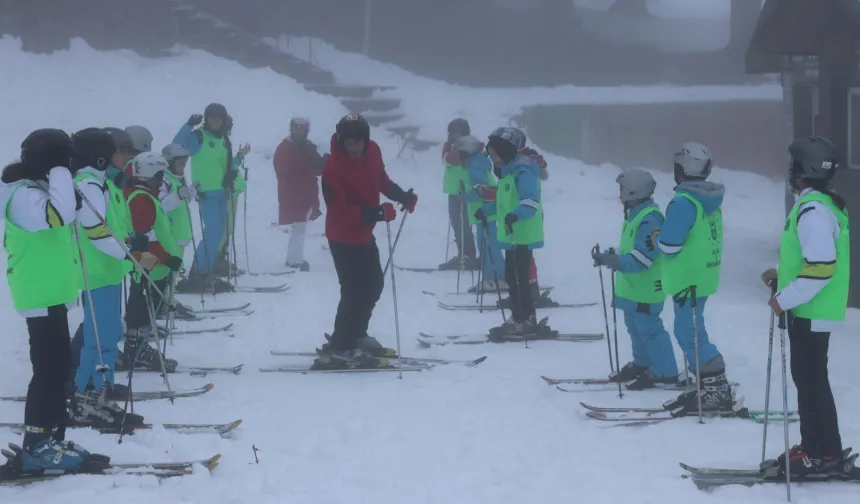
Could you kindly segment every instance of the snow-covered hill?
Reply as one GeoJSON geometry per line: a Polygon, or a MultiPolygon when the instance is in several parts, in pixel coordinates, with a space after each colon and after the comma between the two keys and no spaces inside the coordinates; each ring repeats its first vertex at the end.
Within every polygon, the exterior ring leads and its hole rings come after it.
{"type": "MultiPolygon", "coordinates": [[[[322,220],[313,223],[307,247],[312,273],[291,276],[292,290],[282,294],[233,294],[207,298],[206,307],[253,302],[254,315],[235,319],[234,337],[207,335],[178,338],[166,351],[185,365],[246,365],[241,375],[170,376],[176,390],[214,382],[215,390],[199,398],[137,404],[136,410],[155,423],[245,421],[232,440],[212,435],[180,435],[160,429],[126,438],[120,446],[114,436],[74,431],[70,438],[117,461],[168,461],[224,454],[217,471],[158,483],[154,478],[82,476],[0,491],[2,503],[39,503],[59,498],[81,502],[246,504],[322,503],[467,503],[634,502],[638,504],[693,502],[745,504],[782,501],[782,487],[726,488],[708,496],[680,477],[679,461],[702,465],[745,467],[757,465],[761,448],[761,426],[740,420],[678,420],[643,428],[613,428],[586,418],[578,401],[600,404],[654,406],[673,396],[670,392],[630,393],[620,402],[612,392],[561,393],[543,384],[538,375],[602,376],[608,373],[605,343],[532,342],[527,350],[521,344],[467,346],[420,350],[415,343],[417,332],[479,332],[501,321],[498,313],[447,312],[436,307],[437,301],[470,302],[470,297],[445,295],[456,290],[456,273],[396,273],[402,342],[405,355],[466,358],[488,355],[488,361],[475,368],[441,366],[423,373],[346,375],[292,375],[257,372],[258,367],[303,362],[300,358],[274,357],[268,350],[311,351],[332,328],[339,291],[330,256],[322,249],[322,220]]],[[[326,150],[335,122],[346,112],[335,99],[307,92],[296,83],[266,70],[250,71],[198,51],[183,51],[164,61],[144,59],[127,52],[98,53],[77,40],[70,51],[38,56],[21,52],[18,41],[0,38],[0,159],[14,160],[23,137],[34,128],[145,125],[153,131],[160,149],[188,117],[212,101],[224,103],[236,120],[234,140],[251,143],[247,222],[251,271],[273,271],[283,267],[287,236],[269,224],[276,218],[277,202],[270,156],[295,114],[312,118],[311,138],[326,150]]],[[[708,331],[726,358],[730,380],[739,382],[748,406],[763,406],[769,312],[759,272],[774,263],[783,220],[783,186],[758,176],[715,169],[712,179],[726,184],[724,268],[720,292],[707,304],[708,331]]],[[[550,180],[544,184],[547,247],[536,254],[543,285],[554,285],[553,298],[560,302],[600,302],[599,282],[588,252],[594,244],[616,245],[622,217],[613,166],[587,166],[574,160],[549,157],[550,180]]],[[[379,137],[391,177],[420,196],[417,212],[407,220],[396,256],[402,266],[434,266],[444,260],[447,212],[437,151],[397,160],[395,140],[379,137]]],[[[852,309],[846,328],[833,336],[830,368],[846,446],[860,441],[855,364],[860,345],[854,337],[860,321],[852,309]]],[[[1,351],[0,396],[24,394],[30,375],[25,324],[13,311],[6,288],[0,289],[1,351]]],[[[573,332],[604,332],[601,307],[545,311],[555,329],[573,332]]],[[[395,344],[392,291],[389,279],[372,321],[371,332],[390,347],[395,344]]],[[[795,489],[796,502],[855,503],[857,489],[833,485],[795,489]]],[[[469,99],[477,110],[491,111],[498,102],[471,91],[445,87],[424,100],[428,111],[439,101],[469,99]]],[[[4,402],[0,404],[0,422],[20,422],[24,405],[4,402]]],[[[674,185],[667,174],[656,172],[658,203],[666,205],[674,185]]],[[[481,137],[501,116],[468,115],[481,137]]],[[[136,390],[160,389],[159,377],[138,373],[136,390]]],[[[769,436],[773,456],[780,451],[781,426],[774,426],[769,436]]],[[[623,362],[630,356],[629,343],[622,324],[618,329],[623,362]]],[[[445,110],[421,124],[435,129],[450,118],[445,110]]],[[[0,428],[0,445],[21,440],[18,435],[0,428]]],[[[779,406],[779,366],[775,366],[774,408],[779,406]]],[[[182,327],[215,326],[221,321],[178,323],[182,327]]],[[[385,226],[376,227],[382,249],[387,242],[385,226]]],[[[242,279],[245,284],[263,284],[268,278],[242,279]]],[[[199,297],[182,298],[183,302],[199,307],[199,297]]],[[[663,318],[671,328],[671,312],[663,318]]]]}

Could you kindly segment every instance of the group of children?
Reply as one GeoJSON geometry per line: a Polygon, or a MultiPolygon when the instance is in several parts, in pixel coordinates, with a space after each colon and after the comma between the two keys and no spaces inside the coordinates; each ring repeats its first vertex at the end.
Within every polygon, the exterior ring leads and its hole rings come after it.
{"type": "Polygon", "coordinates": [[[1,181],[11,188],[5,207],[5,249],[8,255],[7,277],[15,309],[28,321],[33,376],[28,389],[25,411],[26,427],[20,466],[27,472],[48,468],[73,470],[86,460],[87,451],[64,440],[68,424],[112,428],[142,424],[142,416],[126,412],[115,401],[128,396],[129,390],[115,382],[114,371],[135,368],[172,372],[178,363],[166,358],[150,341],[158,338],[156,319],[167,315],[172,290],[191,292],[222,290],[217,275],[229,275],[230,266],[218,268],[217,257],[224,255],[236,208],[236,194],[244,189],[244,181],[237,170],[250,146],[242,147],[234,158],[228,137],[233,122],[222,105],[211,104],[203,116],[194,114],[160,155],[152,151],[152,134],[143,126],[120,128],[88,128],[70,135],[58,129],[37,129],[21,144],[21,160],[4,168],[1,181]],[[189,202],[199,199],[204,231],[188,278],[178,282],[185,248],[194,238],[189,202]],[[81,301],[85,318],[70,345],[67,311],[81,301]],[[130,280],[125,308],[125,328],[122,319],[123,288],[127,276],[130,280]],[[192,185],[185,182],[185,166],[192,159],[192,185]],[[123,351],[117,347],[124,337],[123,351]],[[73,381],[73,392],[66,387],[73,381]]]}

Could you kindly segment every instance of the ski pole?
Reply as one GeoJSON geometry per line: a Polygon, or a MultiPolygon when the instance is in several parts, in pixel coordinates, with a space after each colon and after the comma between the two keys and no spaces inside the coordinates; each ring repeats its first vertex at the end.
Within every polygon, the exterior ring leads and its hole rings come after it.
{"type": "MultiPolygon", "coordinates": [[[[765,399],[763,429],[762,452],[762,464],[766,459],[766,450],[769,416],[770,413],[769,408],[771,385],[772,359],[774,339],[774,329],[776,314],[771,310],[769,333],[766,382],[765,399]]],[[[768,284],[771,288],[771,298],[776,294],[776,282],[772,281],[768,284]]]]}
{"type": "Polygon", "coordinates": [[[246,182],[246,189],[243,195],[243,225],[244,243],[246,255],[246,269],[249,274],[251,273],[250,266],[250,259],[248,242],[247,223],[247,199],[248,191],[247,187],[248,175],[248,168],[244,164],[244,157],[241,162],[241,166],[244,172],[244,178],[246,182]]]}
{"type": "MultiPolygon", "coordinates": [[[[494,258],[491,252],[489,256],[490,263],[493,270],[494,279],[496,284],[496,288],[498,299],[498,305],[500,309],[503,321],[503,324],[506,319],[504,308],[502,304],[502,296],[494,258]]],[[[483,219],[482,222],[483,232],[486,240],[488,250],[490,247],[490,236],[487,219],[483,219]]]]}
{"type": "MultiPolygon", "coordinates": [[[[234,264],[238,265],[238,258],[235,237],[236,211],[238,206],[235,193],[231,193],[231,198],[230,207],[232,215],[232,231],[230,235],[233,260],[229,265],[229,270],[232,274],[234,264]]],[[[234,285],[236,285],[239,274],[237,265],[237,270],[234,279],[234,285]]]]}
{"type": "Polygon", "coordinates": [[[463,208],[464,204],[462,200],[462,195],[458,196],[459,211],[458,224],[460,228],[460,237],[458,251],[459,249],[459,267],[457,271],[457,293],[459,296],[460,292],[461,273],[465,268],[465,258],[464,254],[465,242],[465,227],[463,223],[463,208]]]}
{"type": "MultiPolygon", "coordinates": [[[[396,353],[399,358],[401,354],[399,320],[398,307],[396,286],[394,269],[392,267],[391,272],[391,277],[393,301],[394,305],[395,330],[396,334],[396,353]]],[[[394,250],[394,246],[392,242],[390,222],[386,220],[386,225],[389,250],[389,258],[393,257],[394,250]]],[[[402,380],[402,359],[398,358],[398,378],[402,380]]]]}
{"type": "MultiPolygon", "coordinates": [[[[483,305],[483,287],[482,283],[483,273],[483,267],[482,267],[478,272],[478,280],[476,286],[476,301],[479,305],[479,313],[482,313],[483,305]]],[[[482,240],[481,247],[479,258],[482,266],[483,266],[483,262],[485,259],[484,255],[485,253],[486,240],[482,240]]]]}
{"type": "MultiPolygon", "coordinates": [[[[159,357],[159,362],[171,404],[175,404],[172,390],[170,384],[163,355],[158,344],[158,337],[157,320],[152,299],[151,290],[150,292],[149,286],[144,286],[144,293],[149,314],[150,320],[150,336],[154,339],[155,347],[159,357]]],[[[139,341],[139,350],[143,344],[144,345],[148,344],[148,340],[139,341]]]]}
{"type": "Polygon", "coordinates": [[[103,381],[103,387],[107,382],[107,373],[109,369],[104,362],[95,310],[92,297],[85,259],[80,237],[79,224],[75,223],[72,227],[81,263],[81,269],[83,276],[86,297],[89,307],[90,318],[91,317],[99,364],[96,367],[96,371],[102,374],[103,381]]]}
{"type": "MultiPolygon", "coordinates": [[[[449,261],[448,257],[450,250],[450,244],[452,227],[452,223],[449,215],[447,230],[446,243],[445,263],[449,261]]],[[[450,209],[450,202],[449,207],[450,209]]]]}
{"type": "MultiPolygon", "coordinates": [[[[393,245],[392,252],[396,248],[407,217],[408,217],[409,213],[404,213],[404,214],[394,240],[393,245]]],[[[389,266],[393,266],[393,254],[389,254],[387,262],[383,271],[383,277],[387,273],[389,266]]]]}
{"type": "MultiPolygon", "coordinates": [[[[196,244],[196,240],[194,235],[194,231],[193,220],[191,216],[190,207],[188,207],[188,211],[186,213],[188,220],[189,228],[191,231],[191,238],[192,244],[196,244]]],[[[202,287],[200,293],[200,298],[201,306],[205,307],[205,301],[202,287]]],[[[196,245],[194,249],[195,255],[195,261],[196,259],[196,245]]],[[[199,209],[199,199],[198,201],[198,211],[199,209]]],[[[187,201],[185,205],[188,205],[187,201]]],[[[192,264],[192,270],[193,268],[193,262],[192,264]]]]}
{"type": "MultiPolygon", "coordinates": [[[[612,354],[611,341],[609,337],[609,333],[608,316],[605,289],[602,271],[602,266],[598,265],[598,269],[600,284],[604,317],[608,351],[610,367],[611,372],[610,376],[615,375],[615,368],[613,363],[612,354]]],[[[598,243],[592,248],[592,255],[595,256],[600,254],[600,248],[598,243]]]]}
{"type": "MultiPolygon", "coordinates": [[[[617,326],[617,311],[615,306],[616,292],[615,273],[614,269],[611,273],[611,286],[612,302],[613,324],[613,335],[615,350],[615,363],[616,369],[620,369],[618,337],[617,326]]],[[[619,398],[623,398],[622,386],[620,380],[617,381],[618,386],[619,398]]],[[[609,250],[610,254],[614,254],[614,249],[610,248],[609,250]]]]}
{"type": "Polygon", "coordinates": [[[702,410],[702,390],[700,366],[699,351],[699,340],[697,322],[697,315],[696,311],[697,307],[696,296],[696,286],[692,285],[689,289],[691,303],[692,325],[694,344],[696,380],[697,393],[698,421],[700,424],[704,424],[702,410]]]}
{"type": "Polygon", "coordinates": [[[779,315],[779,322],[781,349],[781,365],[782,383],[783,415],[784,437],[786,468],[785,472],[786,482],[787,501],[791,503],[791,480],[789,466],[789,444],[788,397],[788,391],[786,365],[786,339],[785,335],[786,329],[786,313],[784,312],[779,315]]]}

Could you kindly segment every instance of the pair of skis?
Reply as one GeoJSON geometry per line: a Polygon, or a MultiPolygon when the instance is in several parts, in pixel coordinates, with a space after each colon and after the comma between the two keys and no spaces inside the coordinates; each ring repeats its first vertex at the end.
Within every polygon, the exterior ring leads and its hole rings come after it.
{"type": "MultiPolygon", "coordinates": [[[[428,370],[438,365],[460,364],[469,367],[474,367],[485,361],[487,357],[483,356],[476,359],[466,360],[402,357],[383,358],[389,362],[389,366],[378,368],[366,368],[330,369],[313,370],[308,366],[297,367],[293,366],[283,366],[260,368],[260,372],[273,372],[307,374],[320,373],[347,373],[405,371],[419,371],[428,370]]],[[[317,352],[296,352],[271,350],[270,355],[293,357],[318,357],[317,352]]]]}
{"type": "MultiPolygon", "coordinates": [[[[133,434],[138,431],[143,430],[149,430],[160,427],[181,434],[215,434],[223,436],[230,434],[238,428],[242,423],[242,418],[228,423],[202,424],[189,423],[159,424],[143,423],[145,424],[131,424],[125,425],[123,430],[115,426],[104,426],[70,425],[69,428],[74,429],[92,429],[97,431],[102,434],[133,434]]],[[[0,428],[10,429],[17,433],[23,433],[27,426],[23,423],[4,423],[0,422],[0,428]]]]}
{"type": "MultiPolygon", "coordinates": [[[[673,411],[662,407],[653,408],[635,407],[600,407],[580,402],[581,406],[586,409],[586,417],[603,422],[610,422],[621,425],[636,425],[660,423],[681,418],[696,416],[696,412],[682,412],[677,410],[673,411]]],[[[789,412],[788,418],[783,417],[782,412],[772,411],[766,414],[761,410],[751,410],[743,406],[743,398],[739,398],[735,403],[732,411],[704,412],[704,416],[716,418],[731,418],[742,419],[759,423],[764,423],[766,415],[769,423],[774,423],[787,421],[791,423],[798,421],[797,411],[789,412]]]]}
{"type": "MultiPolygon", "coordinates": [[[[197,397],[206,394],[214,388],[214,384],[209,383],[201,387],[187,390],[175,391],[172,394],[166,391],[141,391],[132,393],[132,398],[134,402],[173,399],[197,397]]],[[[21,402],[26,402],[26,396],[5,396],[0,398],[0,401],[21,402]]],[[[124,401],[129,398],[123,397],[112,396],[109,400],[116,401],[124,401]]]]}
{"type": "MultiPolygon", "coordinates": [[[[211,374],[216,373],[239,374],[243,368],[244,364],[240,364],[235,366],[228,366],[220,367],[216,366],[212,367],[206,366],[179,366],[167,373],[171,374],[188,374],[192,376],[205,377],[211,374]]],[[[161,370],[155,369],[151,369],[139,366],[134,368],[136,373],[143,372],[156,372],[161,373],[161,370]]]]}
{"type": "MultiPolygon", "coordinates": [[[[498,336],[490,334],[464,334],[436,335],[420,332],[417,339],[420,347],[427,348],[435,346],[458,345],[472,345],[490,343],[523,342],[527,339],[519,334],[514,335],[498,336]]],[[[589,342],[602,340],[604,336],[602,333],[569,333],[547,332],[527,336],[528,341],[552,341],[575,342],[589,342]]]]}
{"type": "MultiPolygon", "coordinates": [[[[438,306],[443,309],[450,311],[495,311],[501,309],[496,305],[486,305],[482,306],[478,305],[465,305],[449,304],[439,301],[438,306]]],[[[536,309],[557,308],[581,308],[585,307],[596,306],[597,302],[583,303],[559,303],[553,302],[553,304],[545,306],[536,306],[536,309]]]]}

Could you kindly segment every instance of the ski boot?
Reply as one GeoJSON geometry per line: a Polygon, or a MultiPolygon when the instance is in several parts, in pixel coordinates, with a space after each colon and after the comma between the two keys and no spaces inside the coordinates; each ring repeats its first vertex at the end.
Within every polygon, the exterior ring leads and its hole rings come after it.
{"type": "Polygon", "coordinates": [[[640,377],[647,369],[647,367],[637,365],[633,362],[629,362],[619,370],[617,370],[609,375],[609,380],[613,382],[620,382],[624,383],[633,381],[640,377]]]}
{"type": "MultiPolygon", "coordinates": [[[[356,341],[356,347],[361,349],[378,358],[398,358],[396,349],[384,347],[378,340],[366,334],[356,341]]],[[[327,353],[331,352],[331,335],[326,332],[325,337],[327,341],[320,349],[317,349],[317,353],[327,353]]]]}
{"type": "MultiPolygon", "coordinates": [[[[141,368],[152,371],[161,372],[162,370],[159,355],[160,350],[154,348],[148,343],[143,335],[145,331],[149,331],[148,327],[137,330],[128,330],[125,336],[125,342],[123,350],[119,357],[115,369],[118,371],[126,371],[134,364],[136,368],[141,368]]],[[[169,373],[175,372],[179,364],[176,360],[164,358],[164,368],[169,373]]]]}
{"type": "MultiPolygon", "coordinates": [[[[531,292],[533,304],[536,309],[557,307],[560,305],[550,298],[550,291],[540,291],[534,283],[531,292]]],[[[501,309],[511,309],[510,297],[506,297],[496,302],[497,307],[501,309]]]]}
{"type": "Polygon", "coordinates": [[[485,280],[467,290],[469,294],[495,294],[500,291],[508,291],[508,284],[503,280],[499,280],[497,286],[497,282],[492,280],[485,280]]]}
{"type": "Polygon", "coordinates": [[[287,261],[286,266],[295,270],[302,272],[309,272],[310,269],[308,261],[303,261],[300,263],[291,263],[287,261]]]}
{"type": "Polygon", "coordinates": [[[490,328],[489,333],[491,339],[495,338],[499,340],[504,340],[505,338],[516,337],[521,337],[523,333],[523,323],[517,321],[511,316],[506,319],[503,324],[490,328]]]}
{"type": "Polygon", "coordinates": [[[824,456],[806,449],[803,445],[796,445],[790,449],[787,465],[785,453],[780,454],[776,461],[777,475],[781,477],[785,476],[786,470],[790,471],[791,478],[796,480],[809,479],[826,479],[843,475],[852,471],[857,455],[849,456],[845,451],[835,456],[824,456]]]}
{"type": "MultiPolygon", "coordinates": [[[[678,386],[678,377],[657,377],[651,374],[647,369],[643,369],[633,380],[617,380],[620,381],[629,381],[626,386],[627,389],[633,391],[639,391],[658,388],[670,388],[678,386]]],[[[616,381],[611,375],[610,380],[616,381]]],[[[624,372],[624,368],[622,368],[622,375],[624,372]]],[[[633,365],[631,362],[627,365],[633,365]]]]}
{"type": "Polygon", "coordinates": [[[114,429],[118,431],[123,425],[123,418],[125,415],[125,424],[128,434],[136,426],[143,424],[144,420],[141,415],[133,413],[125,413],[124,409],[107,398],[107,386],[102,389],[82,392],[76,391],[72,397],[69,406],[69,418],[71,426],[88,427],[99,429],[114,429]]]}
{"type": "Polygon", "coordinates": [[[213,274],[223,277],[233,277],[245,274],[245,271],[241,269],[235,264],[229,262],[226,253],[220,253],[215,259],[213,267],[213,274]]]}
{"type": "Polygon", "coordinates": [[[53,434],[42,429],[28,426],[24,438],[23,448],[11,443],[7,446],[12,450],[2,450],[3,455],[9,460],[4,469],[12,472],[11,477],[43,474],[47,472],[54,473],[60,472],[75,473],[97,473],[106,470],[110,465],[110,457],[98,454],[92,454],[80,446],[70,441],[60,441],[54,438],[53,434]]]}
{"type": "MultiPolygon", "coordinates": [[[[196,318],[194,311],[190,308],[177,301],[174,301],[173,306],[174,318],[177,320],[195,320],[196,318]]],[[[164,320],[169,319],[171,308],[163,303],[158,315],[158,319],[164,320]]]]}
{"type": "Polygon", "coordinates": [[[480,261],[474,258],[464,257],[461,265],[461,257],[455,256],[446,262],[439,265],[437,269],[444,271],[454,271],[458,270],[473,271],[479,270],[481,267],[480,261]]]}
{"type": "Polygon", "coordinates": [[[213,275],[199,274],[191,274],[185,279],[179,281],[176,286],[177,293],[194,294],[206,293],[213,294],[233,292],[233,286],[228,282],[213,275]]]}
{"type": "Polygon", "coordinates": [[[344,349],[333,349],[330,344],[326,344],[324,349],[317,349],[318,355],[311,367],[312,370],[337,370],[360,369],[377,369],[390,367],[390,362],[386,359],[381,359],[374,356],[366,350],[360,348],[344,349]]]}
{"type": "Polygon", "coordinates": [[[662,406],[667,410],[671,410],[673,416],[690,416],[698,414],[699,395],[701,398],[702,413],[721,415],[739,414],[739,407],[736,403],[732,387],[726,377],[725,370],[713,373],[701,374],[701,384],[696,384],[692,390],[684,392],[675,399],[665,402],[662,406]]]}

